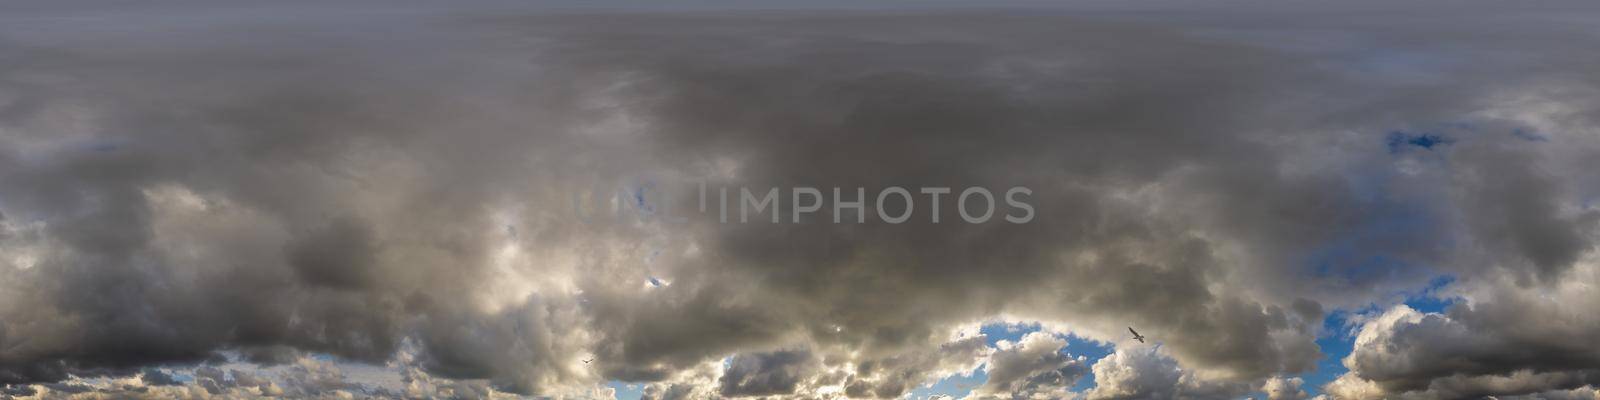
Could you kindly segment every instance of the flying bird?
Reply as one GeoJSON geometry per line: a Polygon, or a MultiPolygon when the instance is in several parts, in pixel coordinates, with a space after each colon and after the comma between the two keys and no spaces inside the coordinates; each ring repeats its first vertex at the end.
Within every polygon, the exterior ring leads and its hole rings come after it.
{"type": "Polygon", "coordinates": [[[582,361],[583,363],[587,364],[593,361],[593,358],[589,358],[591,359],[583,360],[582,361]]]}
{"type": "Polygon", "coordinates": [[[1128,330],[1133,334],[1133,338],[1141,343],[1145,343],[1145,337],[1141,335],[1131,327],[1128,327],[1128,330]]]}

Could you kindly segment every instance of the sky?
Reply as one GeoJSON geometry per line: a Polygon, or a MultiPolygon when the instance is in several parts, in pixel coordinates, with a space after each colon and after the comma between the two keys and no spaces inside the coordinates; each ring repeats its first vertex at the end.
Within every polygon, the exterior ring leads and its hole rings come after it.
{"type": "Polygon", "coordinates": [[[1600,6],[1577,2],[1063,2],[512,2],[21,2],[0,3],[0,399],[458,398],[607,399],[1600,399],[1600,174],[1600,6]]]}

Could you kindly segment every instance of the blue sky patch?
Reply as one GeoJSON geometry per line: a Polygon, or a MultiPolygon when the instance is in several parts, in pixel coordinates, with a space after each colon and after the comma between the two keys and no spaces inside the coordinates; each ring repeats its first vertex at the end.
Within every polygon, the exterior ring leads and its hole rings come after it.
{"type": "Polygon", "coordinates": [[[1418,133],[1414,134],[1401,131],[1391,131],[1386,138],[1388,147],[1390,154],[1403,152],[1410,148],[1420,148],[1426,150],[1432,150],[1437,147],[1453,143],[1454,139],[1443,135],[1430,133],[1418,133]]]}
{"type": "Polygon", "coordinates": [[[1341,361],[1352,352],[1355,335],[1349,331],[1347,326],[1349,313],[1345,311],[1335,311],[1324,320],[1322,333],[1315,342],[1323,353],[1324,357],[1317,362],[1316,370],[1299,376],[1305,381],[1301,387],[1314,396],[1321,393],[1321,387],[1348,371],[1341,361]]]}
{"type": "Polygon", "coordinates": [[[1548,137],[1533,131],[1519,128],[1512,130],[1511,135],[1520,139],[1533,142],[1545,142],[1550,141],[1548,137]]]}

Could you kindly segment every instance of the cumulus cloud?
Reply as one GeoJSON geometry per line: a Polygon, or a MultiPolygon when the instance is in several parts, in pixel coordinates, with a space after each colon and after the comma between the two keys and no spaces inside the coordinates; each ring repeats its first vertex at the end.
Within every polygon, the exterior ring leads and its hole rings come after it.
{"type": "Polygon", "coordinates": [[[1593,285],[1598,269],[1592,256],[1576,264],[1569,273],[1572,279],[1550,285],[1522,286],[1516,283],[1521,278],[1512,272],[1482,281],[1465,283],[1455,286],[1459,301],[1441,313],[1426,313],[1401,305],[1368,317],[1360,327],[1353,352],[1342,361],[1351,372],[1333,385],[1348,398],[1369,398],[1404,394],[1421,398],[1459,398],[1504,395],[1525,395],[1544,391],[1578,389],[1596,384],[1599,358],[1589,342],[1600,335],[1595,323],[1579,316],[1596,305],[1593,285]]]}
{"type": "Polygon", "coordinates": [[[1038,399],[1067,398],[1071,395],[1070,388],[1090,371],[1085,358],[1072,356],[1064,351],[1068,341],[1043,332],[1034,332],[1026,335],[1017,343],[1001,341],[996,351],[990,355],[985,368],[988,376],[986,382],[974,391],[969,398],[1038,399]]]}
{"type": "Polygon", "coordinates": [[[580,398],[607,396],[605,381],[637,382],[652,399],[734,396],[897,398],[933,381],[983,368],[989,378],[973,396],[1061,398],[1087,371],[1095,374],[1088,398],[1221,398],[1263,389],[1274,398],[1306,397],[1294,375],[1312,371],[1324,352],[1316,343],[1328,313],[1384,307],[1363,321],[1344,376],[1321,390],[1348,397],[1576,394],[1595,383],[1594,254],[1600,179],[1585,173],[1599,155],[1593,26],[1574,5],[1543,5],[1502,21],[1503,5],[1453,5],[1450,19],[1403,12],[1368,18],[1364,6],[1273,6],[1252,13],[1229,7],[1076,5],[1039,12],[924,9],[917,12],[568,12],[487,1],[457,7],[283,4],[250,8],[172,3],[137,9],[37,2],[6,6],[0,34],[0,378],[8,395],[140,390],[173,395],[488,397],[503,394],[580,398]],[[716,188],[1030,187],[1032,222],[963,224],[949,197],[937,216],[918,202],[908,223],[832,223],[832,207],[805,223],[726,223],[695,208],[698,182],[716,188]],[[1042,322],[1117,348],[1100,361],[1071,357],[1060,337],[1041,333],[993,347],[963,327],[1001,317],[1042,322]],[[1455,305],[1432,315],[1393,304],[1442,276],[1455,305]],[[1125,341],[1128,324],[1162,345],[1158,351],[1125,341]],[[361,384],[370,366],[394,382],[361,384]]]}
{"type": "Polygon", "coordinates": [[[1259,390],[1267,394],[1269,400],[1304,400],[1310,397],[1308,393],[1301,388],[1304,383],[1303,379],[1297,377],[1293,378],[1274,377],[1267,380],[1259,390]]]}
{"type": "Polygon", "coordinates": [[[719,393],[724,396],[732,397],[794,394],[801,381],[812,375],[811,370],[817,367],[817,360],[807,351],[778,351],[768,353],[740,354],[733,357],[729,362],[729,366],[719,380],[720,384],[719,393]]]}
{"type": "Polygon", "coordinates": [[[1114,353],[1096,362],[1092,367],[1095,385],[1087,394],[1087,399],[1146,399],[1155,398],[1178,399],[1215,399],[1236,398],[1252,390],[1248,383],[1209,378],[1194,370],[1185,370],[1171,357],[1165,355],[1152,348],[1120,348],[1114,353]]]}
{"type": "Polygon", "coordinates": [[[683,400],[716,398],[718,386],[723,369],[719,363],[707,363],[700,366],[682,371],[675,376],[660,382],[651,383],[644,388],[641,398],[648,400],[683,400]]]}

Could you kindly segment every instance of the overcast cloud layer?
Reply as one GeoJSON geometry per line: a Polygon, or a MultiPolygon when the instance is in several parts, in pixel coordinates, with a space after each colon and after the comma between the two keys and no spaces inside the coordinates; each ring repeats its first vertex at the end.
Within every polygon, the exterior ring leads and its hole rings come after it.
{"type": "Polygon", "coordinates": [[[898,398],[943,379],[981,374],[981,384],[955,395],[971,399],[1324,398],[1336,399],[1595,398],[1600,381],[1600,207],[1600,7],[1577,5],[1525,9],[1464,3],[1391,7],[1232,4],[1207,6],[883,7],[777,12],[625,7],[564,10],[508,5],[275,5],[271,6],[6,4],[0,13],[0,397],[492,397],[613,398],[611,383],[637,384],[646,399],[766,398],[898,398]],[[728,223],[692,211],[700,182],[737,188],[944,187],[1032,188],[1033,221],[962,224],[948,196],[937,225],[923,214],[905,223],[826,223],[827,207],[810,223],[728,223]],[[619,190],[623,218],[581,213],[576,201],[619,190]],[[978,328],[1002,322],[1040,324],[1039,331],[995,343],[978,328]],[[1324,385],[1305,382],[1332,353],[1347,371],[1324,385]],[[1112,346],[1106,357],[1084,357],[1068,338],[1112,346]],[[1317,345],[1328,337],[1353,337],[1342,350],[1317,345]],[[1151,339],[1130,341],[1128,325],[1151,339]]]}

